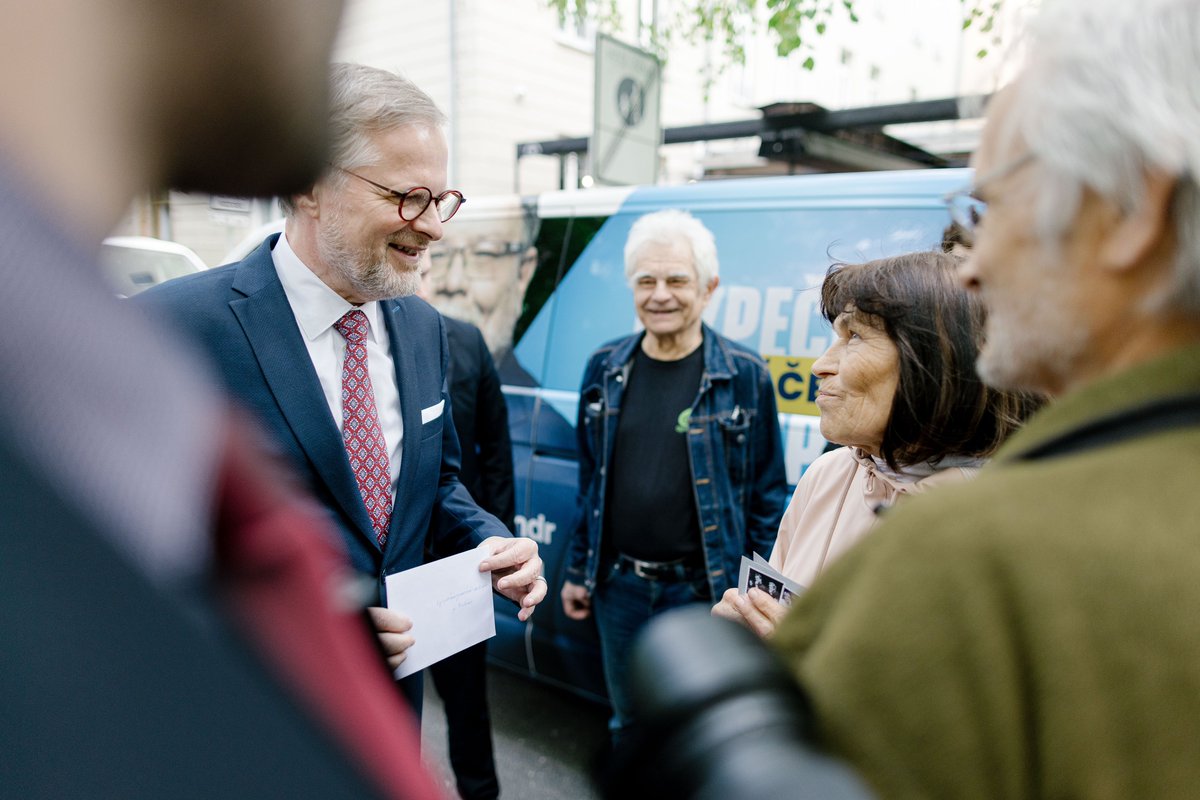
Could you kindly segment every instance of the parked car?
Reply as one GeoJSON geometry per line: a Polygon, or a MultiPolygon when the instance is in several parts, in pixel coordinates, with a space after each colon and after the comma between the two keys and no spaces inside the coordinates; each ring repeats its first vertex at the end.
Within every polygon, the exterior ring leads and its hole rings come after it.
{"type": "Polygon", "coordinates": [[[208,267],[195,252],[181,244],[144,236],[120,236],[106,238],[101,245],[100,260],[104,273],[118,294],[123,297],[130,297],[154,285],[176,277],[204,270],[208,267]]]}

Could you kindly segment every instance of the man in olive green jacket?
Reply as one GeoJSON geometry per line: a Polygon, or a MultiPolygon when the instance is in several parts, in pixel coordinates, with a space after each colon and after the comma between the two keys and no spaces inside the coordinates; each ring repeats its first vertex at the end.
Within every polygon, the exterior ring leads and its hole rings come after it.
{"type": "Polygon", "coordinates": [[[1024,74],[990,106],[971,193],[947,199],[975,239],[961,278],[989,307],[986,342],[978,367],[989,384],[1044,392],[1058,398],[1017,433],[973,483],[943,489],[894,509],[874,535],[820,578],[784,621],[775,640],[812,701],[820,745],[847,760],[881,796],[891,798],[1179,798],[1200,796],[1200,359],[1200,91],[1200,4],[1194,0],[1060,0],[1047,4],[1035,29],[1024,74]]]}

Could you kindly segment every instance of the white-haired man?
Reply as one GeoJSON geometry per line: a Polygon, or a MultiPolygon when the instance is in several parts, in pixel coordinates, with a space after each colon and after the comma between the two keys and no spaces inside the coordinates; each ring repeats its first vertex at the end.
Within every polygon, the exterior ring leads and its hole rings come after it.
{"type": "MultiPolygon", "coordinates": [[[[420,287],[419,265],[429,244],[437,240],[462,201],[462,194],[447,187],[447,147],[441,111],[418,87],[396,74],[360,65],[338,64],[332,70],[333,165],[306,191],[287,197],[287,225],[241,262],[162,284],[138,297],[187,333],[213,358],[231,392],[254,410],[291,468],[301,475],[340,531],[355,570],[382,588],[384,576],[422,563],[428,546],[435,555],[448,555],[486,543],[490,551],[479,569],[491,572],[495,589],[520,604],[519,617],[526,620],[546,593],[536,542],[511,536],[504,524],[477,506],[459,480],[459,445],[450,416],[446,380],[448,354],[441,315],[414,294],[420,287]]],[[[413,642],[410,620],[394,611],[377,606],[370,610],[393,668],[413,642]]],[[[420,680],[402,682],[415,708],[420,709],[420,680]]]]}
{"type": "Polygon", "coordinates": [[[973,797],[1192,798],[1200,781],[1200,547],[1200,497],[1194,487],[1200,466],[1200,99],[1194,87],[1200,66],[1200,4],[1192,0],[1061,0],[1044,6],[1023,74],[991,104],[969,192],[950,198],[957,220],[973,232],[974,247],[961,273],[965,285],[985,300],[989,315],[978,370],[992,385],[1045,392],[1057,398],[1010,440],[975,482],[916,499],[890,513],[878,532],[817,581],[788,616],[775,638],[811,699],[821,745],[849,760],[883,798],[973,797]]]}
{"type": "Polygon", "coordinates": [[[625,273],[634,294],[635,311],[645,331],[603,345],[590,358],[582,379],[577,426],[581,520],[571,540],[567,579],[561,593],[566,615],[585,620],[594,611],[600,636],[605,676],[613,711],[610,727],[616,744],[634,721],[624,677],[634,636],[654,615],[692,602],[710,603],[736,582],[741,556],[768,555],[787,499],[782,446],[772,381],[763,359],[705,326],[701,316],[719,281],[714,235],[697,219],[684,211],[668,210],[642,216],[631,228],[625,247],[625,273]]]}

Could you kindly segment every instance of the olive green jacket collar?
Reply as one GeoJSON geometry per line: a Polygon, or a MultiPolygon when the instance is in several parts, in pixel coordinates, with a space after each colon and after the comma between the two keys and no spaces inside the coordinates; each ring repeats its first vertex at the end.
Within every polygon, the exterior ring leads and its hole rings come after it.
{"type": "Polygon", "coordinates": [[[1140,406],[1165,397],[1200,391],[1200,344],[1173,351],[1166,355],[1135,366],[1118,374],[1098,380],[1051,402],[1034,416],[1002,446],[992,460],[993,465],[1014,462],[1041,444],[1070,432],[1096,419],[1140,406]]]}

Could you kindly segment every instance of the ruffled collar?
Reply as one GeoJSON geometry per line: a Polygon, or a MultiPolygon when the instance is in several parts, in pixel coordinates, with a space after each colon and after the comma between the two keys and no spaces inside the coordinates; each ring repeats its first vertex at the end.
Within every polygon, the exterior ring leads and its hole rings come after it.
{"type": "Polygon", "coordinates": [[[946,456],[935,463],[929,461],[901,466],[900,470],[893,470],[883,459],[870,455],[860,448],[849,448],[853,457],[867,472],[865,490],[869,499],[889,505],[897,495],[920,491],[925,487],[926,479],[949,470],[957,470],[960,475],[970,475],[986,463],[986,459],[964,456],[946,456]]]}

